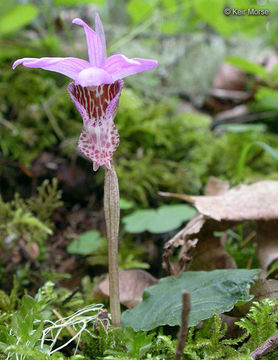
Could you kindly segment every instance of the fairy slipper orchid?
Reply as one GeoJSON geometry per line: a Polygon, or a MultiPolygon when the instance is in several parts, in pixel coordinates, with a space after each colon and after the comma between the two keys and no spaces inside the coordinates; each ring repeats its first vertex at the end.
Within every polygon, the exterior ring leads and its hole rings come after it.
{"type": "Polygon", "coordinates": [[[40,68],[64,74],[74,80],[69,84],[67,89],[72,100],[83,119],[83,127],[78,144],[79,149],[85,156],[93,161],[93,168],[95,172],[100,166],[105,165],[104,198],[104,209],[106,224],[108,243],[109,285],[111,318],[113,326],[121,326],[121,317],[119,297],[118,252],[118,239],[120,212],[118,178],[113,164],[112,157],[119,144],[119,134],[113,122],[117,112],[119,99],[124,83],[123,78],[127,76],[157,67],[157,62],[153,60],[136,58],[130,59],[121,54],[113,55],[106,59],[106,44],[103,26],[97,13],[95,19],[95,31],[79,18],[74,19],[73,23],[80,25],[84,28],[87,44],[89,61],[77,58],[47,57],[38,59],[32,58],[19,59],[13,63],[13,69],[20,64],[32,68],[40,68]]]}
{"type": "Polygon", "coordinates": [[[98,14],[95,14],[95,31],[88,26],[84,21],[78,18],[74,19],[72,23],[82,26],[85,33],[87,44],[89,61],[72,57],[59,57],[25,58],[19,59],[14,62],[13,69],[20,64],[30,68],[39,68],[60,73],[74,80],[68,87],[68,91],[73,102],[76,106],[83,119],[83,129],[79,139],[78,148],[84,155],[93,161],[95,171],[104,164],[110,170],[112,157],[119,144],[119,135],[113,121],[117,111],[119,98],[123,85],[123,78],[127,76],[151,69],[157,66],[157,61],[148,59],[134,58],[130,59],[121,54],[116,54],[106,58],[106,45],[105,36],[102,24],[98,14]]]}

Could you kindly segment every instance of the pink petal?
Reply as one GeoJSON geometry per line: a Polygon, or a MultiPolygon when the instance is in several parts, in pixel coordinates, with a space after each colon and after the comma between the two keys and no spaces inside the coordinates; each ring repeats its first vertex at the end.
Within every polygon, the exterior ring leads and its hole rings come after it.
{"type": "Polygon", "coordinates": [[[87,43],[89,60],[91,64],[91,65],[99,67],[102,65],[104,59],[103,58],[103,53],[101,40],[99,35],[88,26],[84,21],[79,18],[75,18],[72,22],[78,25],[83,26],[86,38],[87,43]]]}
{"type": "Polygon", "coordinates": [[[91,67],[87,69],[85,69],[79,73],[75,80],[75,85],[80,85],[84,87],[93,86],[98,86],[102,84],[111,84],[114,82],[112,77],[109,73],[104,70],[100,68],[95,67],[91,67]]]}
{"type": "Polygon", "coordinates": [[[109,57],[105,60],[104,64],[103,69],[110,73],[114,81],[121,79],[127,76],[132,75],[144,71],[152,69],[158,65],[158,62],[154,60],[137,58],[132,58],[130,59],[125,56],[120,54],[116,54],[109,57]]]}
{"type": "Polygon", "coordinates": [[[16,60],[13,64],[13,69],[20,64],[24,65],[25,67],[34,68],[40,68],[46,70],[57,72],[65,75],[73,79],[75,79],[80,72],[90,66],[89,62],[85,60],[77,58],[71,57],[44,57],[42,58],[24,58],[16,60]]]}
{"type": "Polygon", "coordinates": [[[98,13],[96,13],[95,16],[95,30],[96,32],[99,36],[101,40],[102,48],[102,54],[104,60],[106,57],[106,42],[104,30],[101,20],[98,13]]]}

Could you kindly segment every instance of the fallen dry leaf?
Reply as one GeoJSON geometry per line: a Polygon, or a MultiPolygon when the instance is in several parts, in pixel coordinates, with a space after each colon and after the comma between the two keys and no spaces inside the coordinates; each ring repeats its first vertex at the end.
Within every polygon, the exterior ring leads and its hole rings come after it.
{"type": "Polygon", "coordinates": [[[215,268],[230,268],[235,267],[235,262],[227,253],[220,239],[214,237],[214,231],[224,231],[243,221],[256,221],[258,228],[258,255],[262,269],[267,270],[273,261],[278,258],[278,181],[263,181],[248,185],[240,185],[226,191],[228,184],[221,184],[221,182],[211,178],[206,188],[208,195],[200,196],[191,196],[182,194],[164,193],[160,193],[161,195],[179,198],[191,203],[197,208],[200,214],[194,218],[173,238],[164,245],[164,266],[170,270],[175,268],[175,275],[189,267],[180,260],[184,259],[189,264],[191,258],[190,268],[207,270],[215,268]],[[169,258],[172,252],[170,248],[182,246],[179,258],[179,269],[169,262],[169,258]],[[188,252],[188,241],[198,239],[197,245],[188,252]]]}
{"type": "Polygon", "coordinates": [[[234,66],[228,63],[223,63],[220,67],[217,73],[213,82],[213,88],[232,90],[237,90],[235,91],[244,90],[246,85],[247,77],[245,73],[234,66]]]}
{"type": "MultiPolygon", "coordinates": [[[[273,262],[278,259],[278,220],[273,220],[271,221],[262,221],[258,222],[257,233],[257,241],[258,245],[257,249],[257,253],[262,269],[267,271],[273,262]]],[[[278,202],[277,205],[278,208],[278,202]]]]}
{"type": "MultiPolygon", "coordinates": [[[[202,238],[199,236],[197,245],[191,254],[192,258],[190,265],[190,270],[203,270],[208,271],[216,269],[226,269],[237,268],[236,264],[234,260],[227,252],[220,238],[216,238],[211,234],[204,234],[202,238]]],[[[183,256],[184,249],[182,249],[180,256],[183,256]]]]}
{"type": "Polygon", "coordinates": [[[255,301],[259,301],[266,297],[274,299],[278,299],[278,281],[273,279],[266,279],[262,278],[257,280],[251,290],[251,293],[255,295],[255,301]]]}
{"type": "Polygon", "coordinates": [[[220,316],[223,323],[226,324],[227,327],[225,335],[228,339],[233,339],[239,337],[245,331],[242,329],[238,326],[235,323],[240,320],[240,317],[233,317],[226,314],[221,314],[220,316]]]}
{"type": "Polygon", "coordinates": [[[214,236],[214,231],[223,231],[235,224],[234,222],[219,222],[199,214],[190,221],[183,229],[164,245],[163,266],[169,274],[176,276],[178,275],[186,269],[203,270],[208,270],[226,268],[235,268],[236,266],[235,262],[225,249],[222,241],[214,236]],[[182,246],[179,256],[178,264],[171,263],[169,259],[172,254],[172,247],[176,248],[182,246]]]}
{"type": "Polygon", "coordinates": [[[215,177],[210,177],[207,182],[205,189],[205,195],[210,196],[223,194],[229,190],[230,185],[228,181],[223,181],[215,177]]]}
{"type": "MultiPolygon", "coordinates": [[[[138,269],[132,269],[128,270],[121,270],[119,273],[119,282],[120,302],[128,308],[132,308],[139,304],[142,300],[142,295],[145,289],[150,286],[156,284],[157,279],[144,270],[138,269]]],[[[105,278],[98,286],[94,291],[94,297],[109,297],[109,284],[108,273],[105,278]]]]}
{"type": "Polygon", "coordinates": [[[220,221],[233,221],[240,222],[246,220],[267,220],[278,219],[278,181],[262,181],[249,185],[239,185],[220,195],[210,196],[192,196],[180,194],[166,193],[160,193],[161,195],[179,198],[192,203],[198,209],[199,213],[213,219],[220,221]]]}
{"type": "Polygon", "coordinates": [[[245,316],[248,312],[251,306],[254,301],[260,301],[265,298],[277,299],[278,297],[278,281],[273,279],[268,279],[268,280],[264,278],[265,274],[261,274],[259,279],[255,281],[255,282],[250,291],[250,293],[254,295],[254,297],[248,302],[240,306],[236,306],[229,314],[232,314],[232,316],[236,316],[240,317],[245,316]]]}

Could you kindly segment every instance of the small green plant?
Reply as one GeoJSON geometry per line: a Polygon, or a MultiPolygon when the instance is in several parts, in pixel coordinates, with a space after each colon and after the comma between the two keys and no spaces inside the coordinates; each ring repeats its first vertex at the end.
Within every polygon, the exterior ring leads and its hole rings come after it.
{"type": "Polygon", "coordinates": [[[44,324],[43,320],[50,317],[49,306],[51,302],[55,300],[55,295],[53,292],[54,283],[46,283],[45,286],[40,289],[34,298],[28,295],[24,295],[19,304],[18,310],[12,313],[4,324],[1,324],[0,331],[0,350],[7,355],[7,359],[11,359],[15,360],[28,358],[36,356],[39,356],[38,359],[46,359],[45,354],[40,350],[39,343],[40,337],[41,339],[44,324]]]}
{"type": "Polygon", "coordinates": [[[51,216],[55,209],[63,204],[61,200],[61,192],[58,188],[57,180],[53,179],[51,183],[46,179],[39,188],[37,195],[25,200],[16,194],[13,201],[8,202],[4,202],[0,196],[0,245],[3,250],[0,257],[0,263],[3,267],[3,283],[8,275],[9,270],[5,265],[11,260],[13,250],[22,251],[27,260],[26,264],[17,265],[16,270],[19,276],[24,277],[28,276],[30,264],[33,260],[40,262],[46,259],[48,255],[47,250],[47,245],[46,241],[53,232],[54,226],[51,216]],[[26,274],[23,274],[24,270],[26,274]]]}
{"type": "MultiPolygon", "coordinates": [[[[69,253],[83,255],[88,257],[86,259],[89,264],[93,266],[98,265],[102,265],[106,266],[108,263],[108,258],[107,254],[108,252],[106,239],[102,237],[100,233],[96,230],[91,230],[81,234],[76,238],[68,245],[67,250],[69,253]]],[[[126,239],[120,243],[118,256],[119,268],[123,269],[140,268],[145,269],[149,268],[149,264],[148,264],[140,260],[141,255],[145,253],[145,249],[137,246],[135,247],[133,242],[127,239],[126,239]]]]}
{"type": "Polygon", "coordinates": [[[114,329],[110,328],[108,329],[102,326],[98,331],[98,336],[94,339],[88,339],[85,343],[85,348],[84,352],[88,359],[97,360],[144,360],[148,359],[153,360],[172,360],[175,353],[175,346],[176,340],[172,341],[170,337],[159,334],[158,336],[156,332],[149,333],[140,331],[136,332],[130,328],[120,329],[114,329]]]}
{"type": "Polygon", "coordinates": [[[37,241],[39,244],[43,244],[46,239],[52,232],[54,225],[51,220],[51,216],[54,210],[63,204],[61,201],[61,192],[58,188],[57,179],[53,179],[52,184],[46,179],[39,188],[38,186],[38,195],[26,200],[22,199],[17,193],[13,201],[5,203],[0,196],[0,218],[1,222],[0,229],[0,241],[3,246],[9,247],[15,242],[22,238],[26,239],[27,242],[37,241]]]}
{"type": "Polygon", "coordinates": [[[254,350],[258,346],[265,341],[270,337],[277,333],[278,311],[278,301],[267,298],[259,302],[254,302],[247,316],[236,323],[239,327],[245,330],[245,338],[250,337],[243,345],[241,349],[244,352],[248,353],[254,350]]]}
{"type": "Polygon", "coordinates": [[[241,354],[241,352],[235,349],[232,345],[237,345],[243,339],[241,338],[231,340],[227,340],[225,337],[227,326],[222,324],[219,314],[215,313],[214,317],[210,319],[205,321],[201,329],[196,331],[192,327],[189,331],[187,342],[184,353],[185,355],[184,359],[189,360],[198,360],[205,359],[216,360],[225,359],[230,360],[235,359],[242,360],[246,359],[250,359],[250,357],[246,355],[241,354]]]}

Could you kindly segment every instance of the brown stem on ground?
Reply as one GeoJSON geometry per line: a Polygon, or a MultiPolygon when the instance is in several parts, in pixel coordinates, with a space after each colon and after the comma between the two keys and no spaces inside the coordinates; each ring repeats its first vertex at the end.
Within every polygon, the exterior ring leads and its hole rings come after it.
{"type": "Polygon", "coordinates": [[[176,350],[175,359],[173,360],[181,360],[186,342],[187,334],[188,327],[189,315],[191,309],[190,300],[190,294],[188,291],[184,290],[182,294],[182,303],[181,322],[181,326],[178,335],[178,342],[176,350]]]}
{"type": "MultiPolygon", "coordinates": [[[[61,322],[62,323],[64,324],[65,322],[64,318],[62,316],[57,310],[53,309],[52,311],[55,315],[61,322]]],[[[66,328],[68,332],[71,336],[72,338],[76,336],[76,332],[72,329],[72,327],[68,325],[67,327],[66,325],[66,328]]],[[[74,340],[78,345],[79,348],[82,349],[82,343],[77,339],[79,338],[75,338],[74,340]]]]}
{"type": "Polygon", "coordinates": [[[278,347],[278,334],[275,334],[275,335],[269,338],[263,343],[257,347],[254,351],[250,353],[250,358],[251,356],[254,360],[261,359],[261,357],[270,353],[278,347]]]}
{"type": "Polygon", "coordinates": [[[111,169],[105,169],[104,194],[104,207],[106,224],[108,243],[108,252],[109,274],[109,285],[110,307],[112,322],[113,327],[121,327],[121,317],[119,295],[119,281],[118,258],[118,244],[119,222],[120,217],[119,196],[119,188],[117,175],[113,164],[111,161],[111,169]]]}

